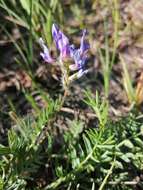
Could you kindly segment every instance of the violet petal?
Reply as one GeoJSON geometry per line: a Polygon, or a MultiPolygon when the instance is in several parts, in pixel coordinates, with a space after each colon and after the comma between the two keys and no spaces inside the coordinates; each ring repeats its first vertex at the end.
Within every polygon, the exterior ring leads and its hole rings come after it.
{"type": "Polygon", "coordinates": [[[83,76],[83,75],[88,73],[89,70],[84,70],[80,69],[77,74],[77,78],[79,78],[83,76]]]}
{"type": "Polygon", "coordinates": [[[83,31],[83,34],[81,38],[80,49],[80,53],[83,54],[89,49],[89,45],[85,40],[85,36],[87,32],[85,28],[83,31]]]}
{"type": "Polygon", "coordinates": [[[45,44],[42,38],[40,38],[39,41],[39,43],[41,47],[43,50],[44,51],[40,53],[41,56],[45,62],[52,63],[54,62],[54,60],[51,56],[49,52],[48,48],[45,44]]]}
{"type": "Polygon", "coordinates": [[[69,57],[70,53],[70,47],[68,38],[61,32],[56,24],[53,24],[52,29],[52,35],[55,42],[57,48],[60,52],[60,56],[63,58],[69,57]]]}

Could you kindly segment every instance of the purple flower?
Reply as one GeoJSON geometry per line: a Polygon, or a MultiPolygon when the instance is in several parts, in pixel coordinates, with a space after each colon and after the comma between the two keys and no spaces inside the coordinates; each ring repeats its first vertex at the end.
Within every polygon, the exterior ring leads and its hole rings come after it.
{"type": "Polygon", "coordinates": [[[74,49],[76,48],[72,45],[71,47],[70,45],[70,54],[74,61],[74,64],[73,64],[69,66],[70,70],[75,71],[75,70],[79,70],[78,73],[78,78],[80,78],[83,74],[87,73],[87,69],[86,71],[85,67],[87,60],[87,50],[89,49],[89,45],[88,42],[87,44],[85,40],[86,30],[83,30],[83,34],[81,39],[80,48],[78,49],[74,49]]]}
{"type": "Polygon", "coordinates": [[[44,51],[40,53],[41,56],[45,62],[49,63],[53,63],[55,61],[51,56],[47,47],[44,42],[42,38],[40,38],[39,41],[39,43],[41,47],[43,50],[44,51]]]}
{"type": "MultiPolygon", "coordinates": [[[[78,71],[75,73],[71,75],[73,76],[67,76],[69,80],[71,80],[72,82],[73,79],[80,78],[82,75],[87,73],[88,71],[85,66],[86,66],[87,60],[87,52],[89,48],[89,44],[85,42],[86,30],[83,30],[83,33],[81,39],[80,46],[77,50],[74,45],[70,45],[69,40],[58,27],[56,24],[53,24],[52,29],[52,35],[55,42],[57,48],[60,52],[60,61],[63,61],[65,58],[69,58],[73,60],[73,64],[69,65],[69,69],[72,71],[78,71]]],[[[49,52],[48,48],[45,44],[42,38],[41,39],[40,37],[39,42],[43,50],[40,54],[44,60],[46,62],[50,63],[54,63],[55,61],[51,56],[49,52]]],[[[63,67],[63,74],[65,70],[66,71],[67,68],[65,67],[63,67]]],[[[62,65],[64,66],[64,64],[62,65]]]]}
{"type": "Polygon", "coordinates": [[[60,56],[62,59],[66,58],[70,56],[70,46],[68,38],[61,32],[56,24],[53,24],[52,29],[52,35],[55,42],[57,48],[60,52],[60,56]]]}

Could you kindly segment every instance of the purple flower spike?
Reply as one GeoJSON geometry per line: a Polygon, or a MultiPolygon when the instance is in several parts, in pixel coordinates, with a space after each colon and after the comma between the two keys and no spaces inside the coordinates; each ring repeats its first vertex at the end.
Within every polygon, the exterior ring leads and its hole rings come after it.
{"type": "Polygon", "coordinates": [[[61,32],[56,24],[53,24],[52,29],[52,35],[55,42],[57,48],[60,52],[60,56],[62,59],[66,58],[70,56],[70,47],[68,38],[61,32]]]}
{"type": "Polygon", "coordinates": [[[43,50],[44,51],[40,53],[41,56],[45,62],[49,63],[53,63],[54,61],[54,60],[51,56],[47,47],[44,42],[42,38],[40,38],[39,41],[39,43],[41,47],[43,50]]]}

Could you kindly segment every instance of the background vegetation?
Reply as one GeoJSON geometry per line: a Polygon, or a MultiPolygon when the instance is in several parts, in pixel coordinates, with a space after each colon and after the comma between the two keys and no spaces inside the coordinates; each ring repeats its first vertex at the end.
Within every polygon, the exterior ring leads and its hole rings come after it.
{"type": "Polygon", "coordinates": [[[143,91],[142,87],[143,81],[143,39],[142,35],[143,29],[143,19],[142,14],[143,8],[143,4],[141,0],[78,0],[0,0],[0,55],[1,59],[0,66],[0,102],[1,106],[0,111],[0,190],[55,190],[104,190],[102,189],[118,190],[143,189],[143,138],[142,111],[143,91]],[[68,94],[65,94],[61,84],[61,73],[60,68],[51,64],[44,63],[40,56],[40,48],[38,42],[39,37],[43,37],[50,49],[52,55],[56,55],[54,44],[51,35],[51,28],[53,23],[57,23],[64,32],[69,38],[73,42],[79,47],[79,41],[82,29],[86,28],[88,32],[87,40],[90,44],[90,51],[88,57],[88,64],[89,72],[79,79],[75,81],[70,85],[68,94]]]}

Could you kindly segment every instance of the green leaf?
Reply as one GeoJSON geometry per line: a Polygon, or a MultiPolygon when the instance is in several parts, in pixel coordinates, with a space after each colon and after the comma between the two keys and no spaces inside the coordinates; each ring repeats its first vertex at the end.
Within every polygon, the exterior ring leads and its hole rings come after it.
{"type": "Polygon", "coordinates": [[[102,154],[101,159],[105,159],[107,156],[108,158],[109,152],[110,151],[106,151],[102,154]]]}
{"type": "Polygon", "coordinates": [[[94,171],[95,170],[94,166],[90,165],[92,164],[87,164],[89,165],[86,165],[87,172],[89,173],[94,171]]]}
{"type": "Polygon", "coordinates": [[[97,145],[98,148],[108,150],[113,150],[114,146],[115,145],[97,145]]]}
{"type": "Polygon", "coordinates": [[[107,157],[101,161],[104,163],[105,162],[111,162],[112,161],[112,157],[107,157]]]}
{"type": "Polygon", "coordinates": [[[115,167],[121,169],[123,169],[124,168],[121,162],[120,162],[116,160],[115,163],[115,167]]]}
{"type": "Polygon", "coordinates": [[[134,146],[131,141],[127,139],[127,140],[124,141],[124,145],[129,148],[132,149],[134,146]]]}
{"type": "Polygon", "coordinates": [[[80,163],[79,157],[78,159],[77,157],[73,159],[72,162],[72,167],[73,169],[77,168],[80,163]]]}
{"type": "Polygon", "coordinates": [[[10,148],[2,145],[0,143],[0,155],[3,155],[10,154],[10,148]]]}
{"type": "Polygon", "coordinates": [[[125,154],[129,159],[133,159],[135,155],[133,153],[129,152],[125,154]]]}
{"type": "Polygon", "coordinates": [[[140,129],[142,136],[143,134],[143,124],[140,129]]]}
{"type": "Polygon", "coordinates": [[[86,137],[87,136],[83,134],[83,139],[86,150],[87,154],[91,153],[92,151],[92,146],[90,140],[86,137]]]}
{"type": "Polygon", "coordinates": [[[120,157],[120,158],[127,163],[131,162],[130,161],[130,160],[127,155],[125,155],[125,154],[120,157]]]}
{"type": "Polygon", "coordinates": [[[100,163],[100,160],[96,159],[95,156],[96,155],[92,156],[91,155],[91,160],[95,162],[96,163],[100,163]]]}
{"type": "Polygon", "coordinates": [[[3,190],[4,182],[2,178],[0,176],[0,190],[3,190]]]}
{"type": "Polygon", "coordinates": [[[123,81],[124,87],[128,97],[129,102],[132,103],[135,101],[135,91],[132,84],[132,81],[129,74],[127,67],[127,65],[123,57],[120,55],[120,58],[123,69],[123,81]]]}
{"type": "Polygon", "coordinates": [[[77,155],[76,149],[71,145],[71,147],[69,149],[69,154],[72,164],[72,168],[74,169],[79,165],[80,161],[77,155]]]}
{"type": "Polygon", "coordinates": [[[63,175],[63,167],[62,166],[58,166],[56,169],[56,174],[58,177],[62,177],[63,175]]]}
{"type": "Polygon", "coordinates": [[[138,137],[134,138],[134,139],[138,146],[142,147],[143,149],[143,141],[139,138],[138,137]]]}
{"type": "Polygon", "coordinates": [[[83,131],[83,127],[84,127],[82,122],[76,121],[78,120],[72,120],[74,121],[70,121],[69,124],[70,128],[70,132],[71,132],[73,137],[76,138],[77,138],[82,131],[83,131]]]}
{"type": "Polygon", "coordinates": [[[20,0],[20,2],[23,8],[27,13],[28,14],[30,14],[30,0],[20,0]]]}

